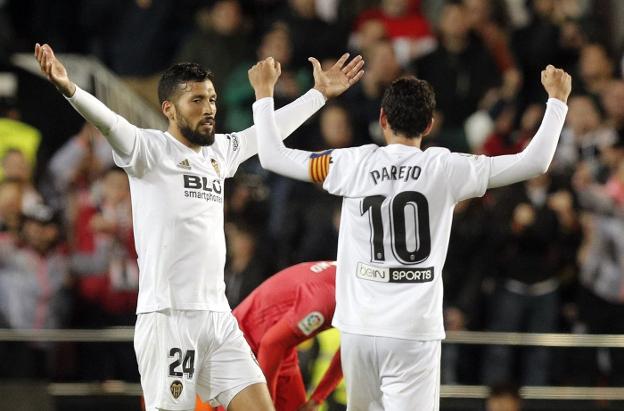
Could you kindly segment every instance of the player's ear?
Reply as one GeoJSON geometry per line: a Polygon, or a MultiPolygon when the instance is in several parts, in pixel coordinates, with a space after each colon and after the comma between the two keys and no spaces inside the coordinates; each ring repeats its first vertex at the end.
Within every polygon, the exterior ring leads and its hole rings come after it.
{"type": "Polygon", "coordinates": [[[380,108],[379,120],[379,124],[382,129],[383,130],[387,128],[388,126],[387,116],[384,111],[383,108],[380,108]]]}
{"type": "Polygon", "coordinates": [[[429,123],[424,131],[423,131],[422,135],[423,137],[429,135],[431,132],[432,131],[435,120],[433,117],[432,117],[429,123]]]}
{"type": "Polygon", "coordinates": [[[175,118],[175,107],[170,101],[166,100],[162,102],[161,108],[162,112],[168,120],[173,121],[175,118]]]}

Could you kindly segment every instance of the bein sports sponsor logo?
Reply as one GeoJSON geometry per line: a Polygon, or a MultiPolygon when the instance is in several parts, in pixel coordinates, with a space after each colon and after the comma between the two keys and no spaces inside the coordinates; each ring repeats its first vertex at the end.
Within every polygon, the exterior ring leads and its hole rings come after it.
{"type": "Polygon", "coordinates": [[[357,277],[366,280],[379,282],[402,283],[419,283],[432,282],[434,279],[434,267],[420,268],[410,268],[404,267],[394,268],[378,267],[362,263],[358,263],[357,270],[357,277]]]}
{"type": "Polygon", "coordinates": [[[383,282],[389,282],[390,277],[388,268],[378,267],[373,266],[359,262],[357,268],[357,277],[363,279],[372,281],[383,282]]]}

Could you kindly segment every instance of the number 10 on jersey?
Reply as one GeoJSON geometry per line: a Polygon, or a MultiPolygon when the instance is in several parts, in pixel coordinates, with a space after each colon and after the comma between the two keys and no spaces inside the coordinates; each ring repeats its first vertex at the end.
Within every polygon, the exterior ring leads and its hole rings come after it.
{"type": "MultiPolygon", "coordinates": [[[[402,264],[413,265],[422,262],[430,256],[431,248],[428,202],[425,196],[419,192],[407,191],[400,193],[389,199],[390,203],[388,208],[391,244],[391,249],[396,259],[402,264]],[[408,231],[406,213],[413,213],[413,219],[414,229],[408,231]],[[412,249],[407,248],[411,242],[412,249]]],[[[386,260],[384,237],[385,230],[382,212],[382,205],[388,198],[382,194],[363,198],[361,205],[361,216],[368,215],[371,232],[371,262],[382,262],[386,260]]]]}

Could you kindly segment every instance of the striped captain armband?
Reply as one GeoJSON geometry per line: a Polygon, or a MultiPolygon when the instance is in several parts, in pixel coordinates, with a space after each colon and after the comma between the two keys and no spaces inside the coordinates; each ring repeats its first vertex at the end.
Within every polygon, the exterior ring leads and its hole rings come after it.
{"type": "Polygon", "coordinates": [[[324,181],[327,176],[329,172],[329,166],[331,162],[331,152],[334,150],[327,150],[325,151],[311,154],[309,164],[309,170],[310,176],[313,182],[320,183],[324,181]]]}

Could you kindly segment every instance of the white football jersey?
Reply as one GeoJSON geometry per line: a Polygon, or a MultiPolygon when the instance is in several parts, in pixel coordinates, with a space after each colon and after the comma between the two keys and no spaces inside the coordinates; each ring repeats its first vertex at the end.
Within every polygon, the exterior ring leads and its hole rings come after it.
{"type": "Polygon", "coordinates": [[[420,340],[444,339],[443,312],[443,285],[441,276],[448,246],[454,207],[460,200],[483,195],[486,191],[492,161],[489,157],[452,153],[442,148],[430,148],[424,151],[417,148],[398,144],[382,147],[373,145],[335,150],[315,155],[311,165],[312,178],[319,181],[326,175],[323,186],[330,193],[344,197],[341,218],[337,261],[336,292],[337,302],[333,325],[342,331],[357,334],[420,340]]]}
{"type": "Polygon", "coordinates": [[[129,176],[132,204],[134,231],[140,275],[137,314],[166,309],[230,311],[225,295],[224,270],[226,250],[224,231],[224,179],[233,176],[243,158],[241,154],[244,141],[235,134],[215,134],[215,143],[196,152],[181,143],[168,133],[164,131],[135,128],[136,140],[130,156],[123,156],[114,152],[114,158],[117,165],[125,169],[129,176]]]}

